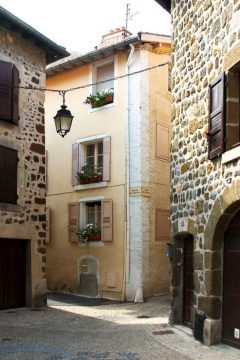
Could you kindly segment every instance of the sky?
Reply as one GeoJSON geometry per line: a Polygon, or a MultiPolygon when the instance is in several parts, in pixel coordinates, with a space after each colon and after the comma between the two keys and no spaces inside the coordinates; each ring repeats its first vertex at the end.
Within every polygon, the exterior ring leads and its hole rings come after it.
{"type": "Polygon", "coordinates": [[[171,35],[171,22],[170,15],[153,0],[67,0],[63,1],[59,0],[43,0],[39,1],[29,0],[0,0],[0,5],[56,43],[64,47],[70,52],[77,52],[81,54],[94,50],[94,47],[100,43],[102,35],[106,34],[109,30],[117,28],[125,25],[126,13],[126,4],[130,2],[130,12],[133,16],[128,22],[128,30],[136,35],[138,31],[150,32],[171,35]]]}

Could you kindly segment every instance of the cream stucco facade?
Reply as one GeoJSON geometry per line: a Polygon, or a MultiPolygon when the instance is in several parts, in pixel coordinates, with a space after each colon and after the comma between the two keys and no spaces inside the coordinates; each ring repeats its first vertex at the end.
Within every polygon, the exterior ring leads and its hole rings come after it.
{"type": "Polygon", "coordinates": [[[53,117],[61,104],[61,98],[57,92],[48,92],[46,98],[46,147],[48,154],[48,172],[47,205],[50,210],[50,241],[47,247],[47,280],[49,289],[79,292],[84,295],[131,300],[140,295],[147,296],[158,293],[167,293],[169,288],[169,262],[166,256],[166,243],[169,239],[168,228],[168,214],[170,206],[169,193],[169,157],[168,140],[170,117],[170,94],[168,90],[168,63],[170,56],[170,38],[162,36],[142,34],[137,37],[124,39],[107,47],[102,46],[95,51],[66,64],[59,64],[48,70],[47,89],[68,89],[95,82],[94,75],[97,69],[113,63],[113,76],[116,77],[160,64],[166,64],[152,70],[125,77],[114,81],[114,99],[112,103],[95,108],[82,102],[95,90],[91,86],[66,93],[66,103],[74,117],[71,130],[64,139],[56,133],[53,117]],[[101,208],[101,215],[104,223],[103,205],[106,200],[111,200],[112,207],[111,220],[112,237],[106,241],[90,241],[87,246],[69,240],[69,204],[78,204],[77,221],[79,227],[86,219],[86,207],[96,204],[101,208]],[[110,157],[108,179],[88,184],[73,184],[72,144],[78,144],[79,161],[86,162],[86,146],[103,141],[103,153],[105,149],[104,138],[110,139],[108,153],[110,157]],[[156,226],[158,234],[156,239],[156,226]]]}

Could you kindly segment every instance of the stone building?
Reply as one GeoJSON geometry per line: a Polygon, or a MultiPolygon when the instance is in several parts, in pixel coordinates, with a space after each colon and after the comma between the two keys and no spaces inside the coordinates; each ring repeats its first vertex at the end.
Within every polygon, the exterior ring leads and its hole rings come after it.
{"type": "MultiPolygon", "coordinates": [[[[191,0],[188,1],[171,1],[171,8],[173,31],[172,39],[173,49],[172,92],[173,98],[172,121],[171,168],[172,235],[174,247],[173,270],[171,293],[172,297],[172,306],[171,321],[177,323],[183,323],[194,328],[195,336],[208,344],[222,342],[240,348],[240,310],[239,306],[240,296],[240,222],[240,130],[239,92],[240,80],[240,0],[223,1],[191,0]]],[[[159,0],[159,4],[164,4],[166,9],[170,10],[170,1],[159,0]]]]}
{"type": "Polygon", "coordinates": [[[45,275],[46,255],[45,178],[44,100],[46,94],[42,91],[32,91],[33,87],[45,87],[45,65],[69,55],[65,50],[4,9],[0,6],[0,309],[24,306],[42,306],[46,299],[46,279],[45,275]],[[29,91],[20,87],[30,87],[29,91]]]}
{"type": "Polygon", "coordinates": [[[169,292],[169,261],[166,255],[166,244],[170,237],[169,214],[170,205],[169,198],[169,130],[171,97],[168,85],[168,64],[171,52],[170,37],[162,35],[143,33],[132,36],[123,28],[117,28],[102,37],[101,43],[91,52],[76,58],[49,66],[47,73],[47,87],[54,89],[68,89],[111,79],[116,77],[117,79],[66,93],[66,102],[74,117],[71,130],[64,139],[57,135],[52,118],[62,99],[55,93],[48,93],[46,100],[46,148],[48,152],[48,180],[47,203],[51,213],[51,239],[47,247],[47,279],[49,288],[75,291],[87,296],[100,296],[117,299],[142,300],[142,296],[169,292]],[[90,236],[87,247],[77,242],[76,229],[83,227],[92,222],[98,229],[98,238],[90,236]],[[112,93],[105,103],[101,100],[105,93],[112,93]],[[143,69],[155,66],[151,71],[138,72],[143,69]],[[85,99],[93,99],[92,103],[84,104],[85,99]],[[135,73],[135,75],[118,78],[126,74],[135,73]]]}

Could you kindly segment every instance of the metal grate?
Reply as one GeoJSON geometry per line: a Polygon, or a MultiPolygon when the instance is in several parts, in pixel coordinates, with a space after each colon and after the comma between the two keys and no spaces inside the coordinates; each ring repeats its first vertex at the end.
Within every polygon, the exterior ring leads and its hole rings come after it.
{"type": "Polygon", "coordinates": [[[175,333],[171,330],[161,330],[159,331],[155,331],[151,333],[154,335],[168,335],[173,334],[175,333]]]}

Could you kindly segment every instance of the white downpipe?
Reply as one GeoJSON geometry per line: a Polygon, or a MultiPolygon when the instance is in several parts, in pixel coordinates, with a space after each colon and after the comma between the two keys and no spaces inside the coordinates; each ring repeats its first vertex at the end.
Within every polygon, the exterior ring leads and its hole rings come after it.
{"type": "MultiPolygon", "coordinates": [[[[129,197],[130,189],[130,120],[129,87],[129,78],[127,75],[126,88],[126,105],[127,103],[126,110],[126,193],[125,191],[126,210],[125,229],[126,237],[125,235],[126,241],[125,274],[125,282],[124,286],[126,291],[126,285],[129,281],[130,271],[130,225],[129,227],[130,219],[130,195],[129,197]]],[[[129,45],[131,49],[126,65],[126,73],[129,74],[129,65],[135,50],[134,46],[130,43],[129,45]]]]}

